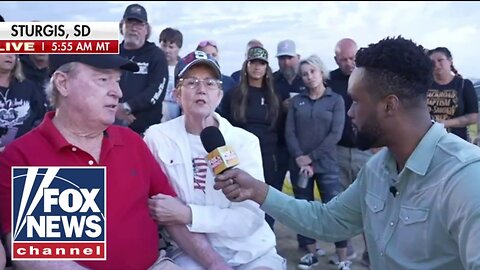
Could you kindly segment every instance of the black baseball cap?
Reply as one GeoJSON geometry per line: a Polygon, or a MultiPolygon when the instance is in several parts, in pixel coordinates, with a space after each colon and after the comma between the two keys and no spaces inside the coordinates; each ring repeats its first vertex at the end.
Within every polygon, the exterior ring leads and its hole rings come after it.
{"type": "Polygon", "coordinates": [[[78,62],[102,69],[123,69],[123,70],[135,72],[139,70],[138,65],[134,62],[127,59],[121,56],[112,54],[51,54],[49,57],[49,68],[51,73],[53,74],[53,72],[63,65],[72,62],[78,62]]]}
{"type": "Polygon", "coordinates": [[[144,22],[148,22],[147,15],[147,13],[144,7],[138,4],[130,4],[126,9],[123,16],[123,19],[135,19],[144,22]]]}

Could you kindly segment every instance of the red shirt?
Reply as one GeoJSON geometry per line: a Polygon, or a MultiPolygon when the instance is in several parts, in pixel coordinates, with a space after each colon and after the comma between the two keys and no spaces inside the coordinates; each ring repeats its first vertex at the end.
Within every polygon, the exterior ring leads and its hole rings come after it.
{"type": "Polygon", "coordinates": [[[0,156],[0,219],[3,233],[8,234],[11,230],[11,166],[107,166],[107,184],[107,261],[78,261],[79,264],[92,269],[146,269],[152,265],[158,256],[158,226],[149,215],[148,204],[149,196],[160,193],[176,196],[165,175],[139,135],[127,128],[118,126],[111,126],[104,132],[99,163],[87,153],[67,142],[51,121],[55,113],[50,112],[45,117],[42,123],[35,129],[11,143],[0,156]]]}

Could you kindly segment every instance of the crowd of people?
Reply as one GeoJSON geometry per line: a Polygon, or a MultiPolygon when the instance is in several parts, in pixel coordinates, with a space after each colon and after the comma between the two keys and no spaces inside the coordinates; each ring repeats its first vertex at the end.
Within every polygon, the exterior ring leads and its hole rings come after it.
{"type": "Polygon", "coordinates": [[[0,54],[0,193],[0,221],[3,245],[0,250],[0,270],[11,253],[11,167],[16,166],[106,166],[109,173],[107,184],[108,228],[107,261],[13,261],[21,269],[106,269],[285,270],[288,262],[278,253],[274,222],[278,221],[297,231],[298,249],[305,253],[296,262],[299,269],[313,269],[326,252],[317,245],[317,239],[335,244],[335,253],[327,260],[341,270],[349,270],[357,254],[349,239],[361,233],[366,244],[359,261],[372,269],[479,269],[480,185],[474,178],[480,171],[480,149],[472,143],[477,135],[468,132],[468,127],[479,123],[477,98],[471,81],[462,77],[454,67],[452,54],[445,46],[429,50],[402,37],[387,38],[360,50],[353,39],[343,37],[332,48],[338,68],[330,72],[318,55],[300,56],[294,40],[279,40],[275,56],[280,70],[272,70],[272,55],[257,38],[247,42],[244,61],[230,77],[224,74],[219,63],[219,48],[214,40],[200,41],[194,50],[180,57],[184,34],[171,26],[160,32],[157,44],[148,41],[152,32],[146,9],[137,3],[127,6],[120,21],[121,34],[120,55],[26,55],[0,54]],[[216,126],[241,162],[236,168],[217,175],[209,167],[200,135],[203,128],[216,126]],[[286,176],[290,176],[294,198],[282,193],[286,176]],[[320,194],[321,203],[315,202],[314,187],[320,194]]]}

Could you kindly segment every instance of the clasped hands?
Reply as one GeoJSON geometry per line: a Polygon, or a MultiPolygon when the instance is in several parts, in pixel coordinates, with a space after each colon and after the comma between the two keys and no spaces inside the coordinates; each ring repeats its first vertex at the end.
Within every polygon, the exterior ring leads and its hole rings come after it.
{"type": "Polygon", "coordinates": [[[178,198],[163,194],[159,194],[152,196],[148,201],[149,211],[151,216],[158,224],[163,225],[172,225],[187,224],[191,224],[192,220],[192,215],[190,207],[184,203],[178,198]]]}
{"type": "Polygon", "coordinates": [[[295,159],[298,166],[298,167],[302,168],[300,167],[308,166],[312,164],[312,159],[307,155],[302,155],[300,156],[299,156],[295,159]]]}
{"type": "Polygon", "coordinates": [[[300,173],[301,173],[308,176],[308,177],[312,177],[314,173],[313,168],[311,165],[312,163],[312,159],[307,155],[301,155],[296,158],[296,162],[298,166],[300,169],[300,173]]]}

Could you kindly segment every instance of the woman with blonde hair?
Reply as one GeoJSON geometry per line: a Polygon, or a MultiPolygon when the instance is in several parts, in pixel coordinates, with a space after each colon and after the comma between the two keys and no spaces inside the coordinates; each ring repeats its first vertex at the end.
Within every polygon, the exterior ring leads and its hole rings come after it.
{"type": "MultiPolygon", "coordinates": [[[[316,54],[300,61],[300,74],[307,90],[292,98],[289,107],[286,123],[286,142],[292,158],[290,165],[290,173],[294,194],[296,198],[314,201],[314,180],[317,184],[322,201],[325,204],[341,192],[339,177],[339,169],[336,158],[336,145],[341,138],[345,119],[345,108],[343,98],[324,84],[328,78],[329,72],[320,58],[316,54]]],[[[308,253],[300,259],[299,269],[308,269],[318,263],[316,251],[316,240],[302,235],[297,235],[299,245],[307,247],[308,253]]],[[[351,262],[347,260],[347,241],[335,242],[337,256],[339,257],[338,269],[349,270],[351,262]]]]}
{"type": "Polygon", "coordinates": [[[17,138],[28,132],[40,122],[45,112],[44,106],[40,95],[40,91],[32,81],[25,79],[19,59],[18,55],[12,54],[0,54],[0,146],[2,149],[12,141],[17,138]]]}

